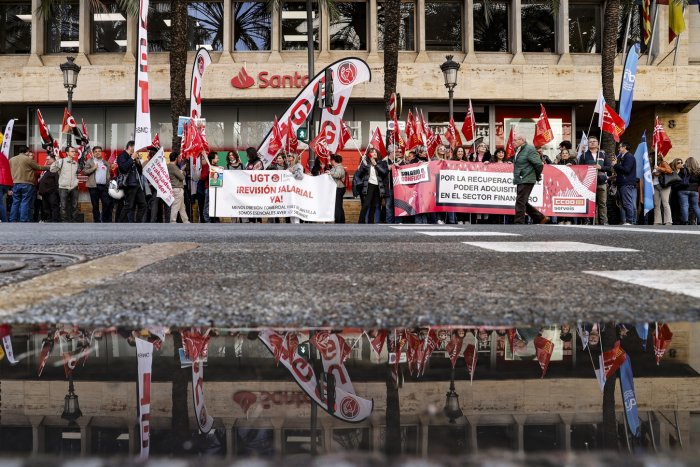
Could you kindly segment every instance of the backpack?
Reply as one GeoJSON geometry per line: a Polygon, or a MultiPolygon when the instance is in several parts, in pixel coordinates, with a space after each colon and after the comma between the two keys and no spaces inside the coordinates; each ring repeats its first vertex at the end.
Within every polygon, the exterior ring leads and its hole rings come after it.
{"type": "Polygon", "coordinates": [[[359,171],[356,171],[353,176],[352,187],[353,198],[354,197],[359,197],[362,192],[363,182],[362,177],[359,176],[359,171]]]}

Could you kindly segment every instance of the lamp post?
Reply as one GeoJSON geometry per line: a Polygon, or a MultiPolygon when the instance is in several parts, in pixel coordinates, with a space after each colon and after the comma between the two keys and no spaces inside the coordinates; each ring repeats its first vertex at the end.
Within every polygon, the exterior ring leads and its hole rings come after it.
{"type": "Polygon", "coordinates": [[[447,55],[444,63],[439,66],[442,71],[444,76],[445,86],[448,90],[449,100],[449,117],[451,121],[453,117],[453,92],[457,82],[457,76],[460,64],[452,60],[454,55],[447,55]]]}
{"type": "Polygon", "coordinates": [[[446,394],[446,400],[445,405],[443,412],[448,419],[450,424],[455,424],[457,419],[462,417],[463,413],[460,407],[459,402],[459,397],[455,390],[454,379],[456,369],[452,368],[451,373],[450,386],[449,390],[446,394]]]}
{"type": "MultiPolygon", "coordinates": [[[[67,90],[68,99],[67,104],[68,112],[72,114],[72,103],[73,91],[77,86],[77,80],[81,67],[74,62],[75,58],[69,55],[66,62],[60,65],[60,68],[63,74],[64,82],[64,86],[67,90]]],[[[69,133],[67,137],[67,146],[71,146],[71,134],[69,133]]]]}
{"type": "Polygon", "coordinates": [[[64,402],[64,409],[61,417],[69,422],[69,425],[74,425],[77,419],[81,417],[82,413],[79,407],[79,402],[77,394],[75,394],[73,378],[72,372],[69,376],[69,386],[68,393],[65,397],[64,402]]]}

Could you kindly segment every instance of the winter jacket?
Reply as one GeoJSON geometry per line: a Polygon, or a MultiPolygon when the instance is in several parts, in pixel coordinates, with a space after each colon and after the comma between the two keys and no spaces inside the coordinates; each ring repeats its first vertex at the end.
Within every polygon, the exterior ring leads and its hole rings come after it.
{"type": "MultiPolygon", "coordinates": [[[[388,175],[389,170],[386,161],[382,160],[381,161],[377,161],[376,166],[374,166],[379,188],[380,197],[385,197],[385,180],[388,175]]],[[[370,164],[363,159],[358,169],[359,175],[362,181],[362,194],[366,195],[368,190],[369,180],[371,171],[370,168],[370,164]]]]}
{"type": "Polygon", "coordinates": [[[524,184],[535,184],[539,179],[543,170],[544,164],[538,153],[532,145],[526,143],[517,150],[514,160],[513,182],[515,185],[524,184]]]}
{"type": "Polygon", "coordinates": [[[140,186],[140,173],[139,168],[141,167],[139,163],[134,160],[125,150],[117,157],[117,163],[119,170],[119,174],[127,174],[126,187],[133,187],[140,186]]]}
{"type": "Polygon", "coordinates": [[[58,193],[58,181],[59,177],[58,173],[48,171],[43,173],[39,180],[38,185],[38,192],[40,195],[44,195],[52,193],[58,193]]]}
{"type": "Polygon", "coordinates": [[[78,184],[78,162],[68,157],[56,161],[51,165],[50,170],[51,172],[59,174],[58,185],[60,189],[64,189],[71,190],[77,188],[78,184]]]}
{"type": "Polygon", "coordinates": [[[179,169],[175,162],[170,162],[172,163],[167,164],[168,172],[170,179],[172,188],[184,188],[184,184],[185,176],[182,170],[179,169]]]}
{"type": "MultiPolygon", "coordinates": [[[[97,167],[98,169],[97,159],[91,158],[86,162],[85,167],[83,171],[84,175],[87,175],[87,179],[86,186],[89,188],[95,188],[97,185],[96,181],[97,167]]],[[[110,167],[108,162],[102,159],[101,161],[106,167],[105,185],[109,185],[111,177],[110,176],[110,167]]]]}
{"type": "Polygon", "coordinates": [[[601,169],[598,169],[597,176],[597,184],[605,184],[609,176],[612,175],[612,158],[599,149],[595,158],[589,149],[582,155],[579,164],[584,165],[601,165],[601,169]]]}
{"type": "Polygon", "coordinates": [[[685,180],[687,176],[688,183],[687,186],[680,191],[690,191],[697,192],[700,185],[700,175],[689,174],[687,168],[684,167],[680,172],[679,175],[681,178],[681,180],[685,180]]]}
{"type": "Polygon", "coordinates": [[[613,166],[617,175],[616,180],[616,184],[619,186],[632,185],[636,186],[638,182],[638,179],[636,175],[636,161],[632,152],[628,152],[623,155],[618,156],[617,164],[613,166]]]}
{"type": "Polygon", "coordinates": [[[243,164],[239,162],[237,165],[232,165],[228,164],[227,166],[227,170],[242,170],[244,169],[243,164]]]}
{"type": "Polygon", "coordinates": [[[0,186],[5,186],[12,187],[13,183],[13,179],[8,158],[3,155],[0,159],[0,186]]]}
{"type": "Polygon", "coordinates": [[[246,166],[246,170],[263,170],[264,168],[263,162],[259,159],[255,159],[248,162],[246,166]]]}
{"type": "Polygon", "coordinates": [[[21,153],[9,160],[9,162],[12,178],[14,184],[22,183],[34,185],[36,182],[36,171],[42,171],[49,170],[51,166],[39,166],[32,157],[25,153],[21,153]]]}
{"type": "Polygon", "coordinates": [[[329,172],[330,175],[333,179],[336,184],[337,188],[345,188],[345,170],[343,166],[339,164],[331,168],[329,172]]]}

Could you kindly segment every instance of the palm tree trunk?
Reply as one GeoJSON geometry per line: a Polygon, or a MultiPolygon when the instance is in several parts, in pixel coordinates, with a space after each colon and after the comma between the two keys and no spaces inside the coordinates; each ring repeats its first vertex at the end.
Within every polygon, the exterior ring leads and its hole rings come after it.
{"type": "Polygon", "coordinates": [[[387,121],[389,117],[388,112],[389,99],[392,93],[396,92],[398,67],[399,33],[401,0],[386,0],[384,3],[384,92],[385,110],[387,121]]]}
{"type": "Polygon", "coordinates": [[[387,364],[386,369],[386,402],[387,404],[385,418],[386,416],[385,451],[386,455],[390,457],[399,456],[401,453],[401,435],[400,412],[400,406],[398,382],[393,371],[393,365],[387,364]]]}
{"type": "MultiPolygon", "coordinates": [[[[604,23],[601,68],[602,83],[603,95],[608,105],[615,109],[614,74],[615,61],[617,50],[617,38],[621,7],[620,0],[607,0],[604,13],[604,23]]],[[[607,154],[615,154],[615,144],[611,135],[604,133],[601,140],[601,147],[607,154]]]]}
{"type": "MultiPolygon", "coordinates": [[[[618,441],[617,426],[615,410],[615,401],[616,379],[617,371],[612,376],[607,379],[604,387],[603,398],[603,429],[602,433],[603,443],[603,448],[608,449],[616,450],[619,448],[618,441]]],[[[604,351],[608,351],[613,348],[617,339],[615,323],[609,322],[605,324],[605,331],[601,332],[602,345],[604,351]]]]}
{"type": "Polygon", "coordinates": [[[173,454],[182,454],[186,452],[185,444],[190,437],[187,390],[187,386],[191,378],[191,372],[180,368],[180,362],[178,350],[183,345],[180,332],[176,330],[173,334],[173,344],[175,349],[174,356],[176,370],[173,372],[171,393],[172,401],[172,409],[171,424],[172,436],[170,437],[171,447],[170,452],[173,454]]]}
{"type": "Polygon", "coordinates": [[[170,90],[171,118],[173,131],[172,138],[172,150],[179,150],[180,144],[180,139],[177,135],[178,117],[188,115],[187,98],[185,93],[187,56],[187,0],[173,0],[171,6],[172,21],[170,30],[174,33],[171,35],[169,59],[170,67],[170,90]]]}

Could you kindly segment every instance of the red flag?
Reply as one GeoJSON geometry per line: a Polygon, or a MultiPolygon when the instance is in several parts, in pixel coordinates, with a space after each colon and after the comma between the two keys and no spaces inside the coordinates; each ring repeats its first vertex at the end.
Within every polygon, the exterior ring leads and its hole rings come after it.
{"type": "Polygon", "coordinates": [[[514,344],[516,333],[517,332],[515,328],[511,328],[513,329],[508,329],[506,332],[509,344],[511,351],[512,354],[514,354],[514,344]]]}
{"type": "Polygon", "coordinates": [[[436,331],[432,329],[429,329],[426,337],[423,344],[421,345],[422,351],[421,358],[418,362],[418,373],[422,376],[425,370],[427,363],[433,352],[438,345],[440,341],[436,331]]]}
{"type": "Polygon", "coordinates": [[[197,158],[205,148],[201,133],[194,122],[187,122],[184,127],[185,135],[183,139],[183,147],[182,154],[186,157],[192,157],[197,158]]]}
{"type": "Polygon", "coordinates": [[[396,97],[396,93],[392,93],[389,100],[388,109],[389,120],[396,120],[397,118],[396,97]]]}
{"type": "Polygon", "coordinates": [[[391,353],[395,353],[394,371],[398,371],[398,367],[400,362],[402,352],[407,342],[406,332],[404,329],[400,331],[394,331],[394,339],[389,339],[389,350],[391,353]]]}
{"type": "Polygon", "coordinates": [[[670,345],[673,335],[673,334],[667,324],[663,324],[659,327],[657,323],[657,328],[654,337],[654,350],[656,358],[657,365],[659,365],[661,359],[670,345]]]}
{"type": "Polygon", "coordinates": [[[541,103],[541,113],[539,118],[536,124],[535,131],[535,135],[533,139],[533,144],[535,147],[539,147],[543,146],[554,139],[553,133],[544,107],[541,103]]]}
{"type": "Polygon", "coordinates": [[[385,342],[388,336],[388,330],[379,330],[374,338],[370,339],[370,343],[373,350],[379,355],[381,354],[385,342]]]}
{"type": "Polygon", "coordinates": [[[445,136],[448,142],[452,148],[463,145],[460,137],[453,118],[451,118],[446,131],[445,136]]]}
{"type": "Polygon", "coordinates": [[[462,132],[467,140],[465,141],[473,141],[476,137],[476,125],[471,99],[469,101],[469,105],[462,128],[462,132]]]}
{"type": "Polygon", "coordinates": [[[53,139],[47,126],[39,109],[37,109],[37,119],[38,119],[40,135],[44,143],[48,143],[54,140],[53,139]]]}
{"type": "Polygon", "coordinates": [[[344,338],[339,334],[335,334],[338,341],[340,349],[339,350],[341,363],[344,363],[348,359],[352,352],[352,348],[348,345],[344,338]]]}
{"type": "Polygon", "coordinates": [[[294,361],[294,356],[296,355],[298,346],[299,346],[299,341],[298,337],[296,333],[290,332],[285,335],[285,341],[287,349],[287,357],[289,361],[294,361]]]}
{"type": "Polygon", "coordinates": [[[536,357],[542,369],[542,379],[545,376],[548,368],[553,351],[553,343],[549,340],[541,336],[537,336],[534,341],[534,345],[536,350],[536,357]]]}
{"type": "Polygon", "coordinates": [[[61,133],[68,134],[72,134],[77,127],[77,123],[73,116],[69,113],[67,108],[65,108],[64,111],[61,133]]]}
{"type": "Polygon", "coordinates": [[[343,150],[348,141],[352,140],[352,133],[349,127],[346,122],[341,119],[341,133],[339,143],[337,148],[337,152],[343,150]]]}
{"type": "Polygon", "coordinates": [[[412,149],[420,145],[425,145],[424,138],[424,123],[422,119],[419,115],[416,109],[415,116],[413,123],[413,130],[411,136],[408,140],[408,148],[412,149]]]}
{"type": "Polygon", "coordinates": [[[78,358],[64,351],[63,355],[64,369],[65,377],[68,378],[75,368],[78,362],[78,358]]]}
{"type": "Polygon", "coordinates": [[[428,155],[431,157],[433,157],[435,153],[437,147],[441,144],[440,137],[438,134],[431,134],[426,143],[427,147],[428,155]]]}
{"type": "Polygon", "coordinates": [[[464,338],[459,336],[458,332],[454,332],[451,337],[450,342],[446,346],[446,352],[447,352],[452,364],[452,368],[454,368],[459,357],[459,354],[463,345],[464,338]]]}
{"type": "Polygon", "coordinates": [[[54,337],[50,335],[42,340],[41,350],[38,362],[37,375],[40,377],[46,364],[54,345],[54,337]]]}
{"type": "Polygon", "coordinates": [[[288,121],[287,128],[285,146],[287,153],[292,152],[298,152],[298,140],[296,134],[293,130],[293,127],[290,121],[289,123],[288,121]]]}
{"type": "Polygon", "coordinates": [[[620,367],[624,363],[626,359],[626,354],[624,350],[620,347],[620,341],[618,340],[612,349],[603,353],[604,366],[605,374],[606,379],[612,376],[620,367]]]}
{"type": "Polygon", "coordinates": [[[287,353],[284,348],[285,339],[281,336],[276,333],[272,333],[269,337],[270,343],[273,348],[273,356],[276,363],[278,365],[281,358],[283,356],[287,353]]]}
{"type": "Polygon", "coordinates": [[[282,148],[282,135],[279,126],[278,122],[277,117],[275,117],[272,129],[272,133],[271,137],[270,142],[267,149],[269,155],[274,158],[277,154],[282,148]]]}
{"type": "Polygon", "coordinates": [[[374,132],[371,138],[369,143],[369,147],[372,147],[376,149],[381,157],[384,158],[387,154],[387,150],[385,145],[384,140],[378,127],[376,127],[374,132]]]}
{"type": "Polygon", "coordinates": [[[665,157],[672,148],[672,144],[670,139],[666,133],[662,125],[660,124],[658,115],[655,120],[655,125],[653,135],[653,145],[657,154],[660,154],[665,157]]]}
{"type": "Polygon", "coordinates": [[[406,354],[409,372],[412,376],[417,366],[418,355],[421,351],[421,341],[419,337],[414,333],[409,331],[405,331],[405,336],[407,341],[407,345],[406,354]]]}
{"type": "Polygon", "coordinates": [[[505,147],[506,157],[510,158],[514,156],[515,152],[514,143],[514,128],[515,127],[511,126],[508,139],[505,147]]]}
{"type": "Polygon", "coordinates": [[[415,121],[413,115],[410,110],[408,112],[405,129],[406,140],[408,145],[408,150],[413,148],[409,145],[413,139],[413,135],[415,132],[415,121]]]}
{"type": "Polygon", "coordinates": [[[402,137],[398,121],[395,117],[393,121],[394,123],[394,128],[392,131],[392,143],[400,148],[402,154],[405,152],[406,144],[402,137]]]}
{"type": "Polygon", "coordinates": [[[620,142],[620,136],[625,130],[625,121],[606,103],[604,104],[603,119],[601,130],[611,134],[616,142],[620,142]]]}
{"type": "Polygon", "coordinates": [[[151,145],[152,147],[160,149],[161,147],[161,143],[159,139],[159,136],[156,132],[155,136],[152,141],[151,145]]]}
{"type": "Polygon", "coordinates": [[[58,158],[60,154],[60,150],[58,141],[54,139],[53,142],[53,155],[54,159],[58,159],[58,158]]]}
{"type": "Polygon", "coordinates": [[[465,360],[465,363],[471,379],[473,380],[474,373],[477,361],[478,361],[478,352],[477,352],[474,344],[468,344],[465,350],[463,355],[465,360]]]}
{"type": "Polygon", "coordinates": [[[309,147],[313,150],[316,156],[320,158],[326,163],[328,163],[330,158],[330,150],[327,143],[327,136],[324,127],[314,139],[309,143],[309,147]]]}
{"type": "Polygon", "coordinates": [[[198,331],[192,330],[190,331],[184,331],[182,334],[183,345],[186,355],[194,362],[199,359],[203,360],[207,357],[208,349],[208,343],[210,338],[207,334],[203,335],[198,331]]]}
{"type": "Polygon", "coordinates": [[[82,125],[82,130],[83,136],[85,141],[89,140],[89,137],[86,124],[85,125],[84,119],[81,119],[82,125]]]}

